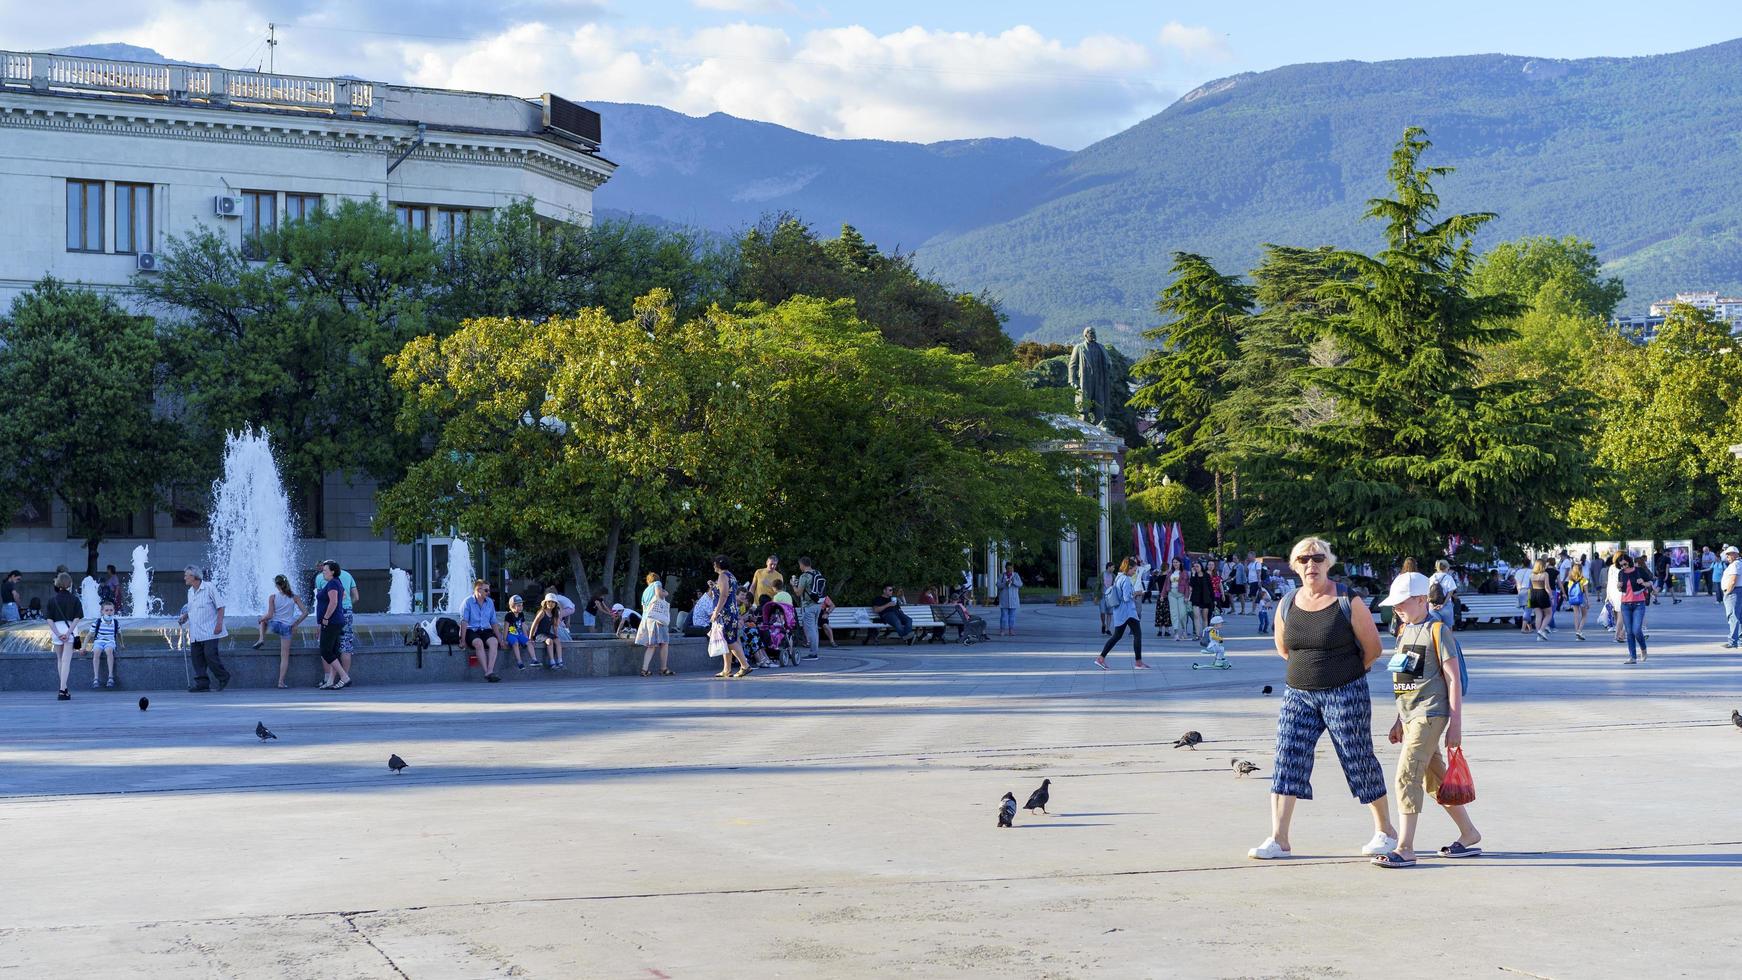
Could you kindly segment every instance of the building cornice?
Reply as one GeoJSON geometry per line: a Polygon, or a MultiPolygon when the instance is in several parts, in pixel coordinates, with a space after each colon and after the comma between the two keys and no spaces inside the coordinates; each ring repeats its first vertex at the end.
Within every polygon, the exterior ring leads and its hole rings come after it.
{"type": "MultiPolygon", "coordinates": [[[[147,106],[70,106],[57,97],[0,97],[0,128],[6,128],[311,149],[386,156],[403,150],[417,138],[413,125],[339,118],[267,116],[175,107],[173,111],[149,112],[147,106]]],[[[529,135],[457,133],[431,126],[409,159],[528,169],[596,191],[610,177],[616,166],[582,152],[567,152],[546,140],[529,135]]]]}

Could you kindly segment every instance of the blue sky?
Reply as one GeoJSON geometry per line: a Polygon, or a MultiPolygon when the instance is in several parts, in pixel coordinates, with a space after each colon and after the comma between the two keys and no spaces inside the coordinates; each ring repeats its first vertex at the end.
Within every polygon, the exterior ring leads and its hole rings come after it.
{"type": "Polygon", "coordinates": [[[169,56],[236,66],[261,61],[266,23],[281,23],[278,70],[312,74],[354,74],[378,80],[534,94],[550,90],[578,99],[652,102],[696,114],[720,110],[830,136],[924,140],[1021,135],[1073,149],[1119,131],[1211,78],[1308,61],[1368,60],[1494,52],[1549,57],[1629,56],[1685,50],[1742,35],[1738,4],[1671,0],[1642,4],[1473,0],[1417,8],[1394,3],[1254,0],[1221,4],[1035,0],[882,0],[876,3],[802,0],[215,0],[154,5],[110,0],[0,0],[0,47],[30,49],[119,40],[152,47],[169,56]]]}

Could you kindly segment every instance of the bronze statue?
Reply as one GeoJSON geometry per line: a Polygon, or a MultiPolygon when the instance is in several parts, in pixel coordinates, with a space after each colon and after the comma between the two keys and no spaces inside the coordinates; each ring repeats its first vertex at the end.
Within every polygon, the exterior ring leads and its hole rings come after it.
{"type": "Polygon", "coordinates": [[[1098,425],[1104,424],[1113,407],[1112,376],[1112,364],[1105,347],[1098,342],[1094,327],[1085,327],[1082,342],[1072,348],[1068,363],[1068,381],[1077,391],[1077,409],[1079,418],[1098,425]]]}

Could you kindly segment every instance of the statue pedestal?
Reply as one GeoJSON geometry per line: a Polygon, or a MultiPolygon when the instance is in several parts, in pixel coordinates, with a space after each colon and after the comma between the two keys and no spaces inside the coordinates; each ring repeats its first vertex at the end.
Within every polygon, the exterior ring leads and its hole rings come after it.
{"type": "MultiPolygon", "coordinates": [[[[1048,419],[1066,436],[1042,447],[1049,451],[1061,451],[1094,462],[1097,474],[1098,525],[1097,530],[1097,572],[1113,560],[1110,530],[1111,479],[1118,473],[1118,458],[1125,445],[1121,439],[1099,426],[1070,416],[1053,416],[1048,419]]],[[[1079,536],[1077,529],[1070,529],[1061,537],[1059,552],[1059,580],[1061,596],[1079,596],[1082,590],[1079,536]]],[[[1098,595],[1101,577],[1097,574],[1093,583],[1098,595]]]]}

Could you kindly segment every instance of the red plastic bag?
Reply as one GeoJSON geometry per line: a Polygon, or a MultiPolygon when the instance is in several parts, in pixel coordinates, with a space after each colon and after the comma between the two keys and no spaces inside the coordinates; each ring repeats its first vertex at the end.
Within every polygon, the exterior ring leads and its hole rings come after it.
{"type": "Polygon", "coordinates": [[[1436,801],[1443,806],[1457,806],[1470,804],[1475,801],[1476,795],[1473,778],[1461,747],[1449,749],[1447,770],[1436,793],[1436,801]]]}

